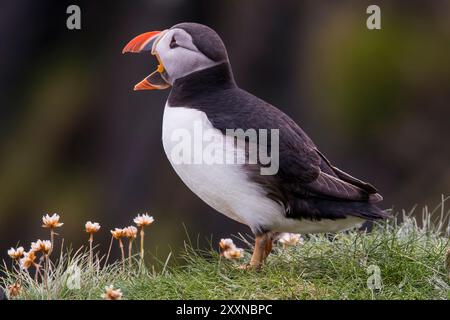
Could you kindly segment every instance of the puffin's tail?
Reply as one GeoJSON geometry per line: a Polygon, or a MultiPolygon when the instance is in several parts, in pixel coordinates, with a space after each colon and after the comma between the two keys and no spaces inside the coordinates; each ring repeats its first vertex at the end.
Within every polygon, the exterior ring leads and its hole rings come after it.
{"type": "MultiPolygon", "coordinates": [[[[334,212],[338,212],[346,215],[350,215],[358,217],[369,220],[376,220],[383,219],[392,218],[391,214],[385,210],[381,209],[372,203],[364,202],[342,202],[336,201],[331,207],[334,212]]],[[[324,207],[323,210],[327,210],[324,207]]]]}
{"type": "Polygon", "coordinates": [[[340,219],[349,216],[353,216],[368,220],[375,220],[392,218],[392,215],[387,211],[381,209],[374,204],[369,202],[357,201],[334,200],[328,199],[309,198],[307,199],[298,199],[294,202],[294,206],[291,211],[292,216],[301,216],[305,217],[305,212],[311,213],[306,215],[313,219],[319,219],[323,218],[328,219],[340,219]]]}

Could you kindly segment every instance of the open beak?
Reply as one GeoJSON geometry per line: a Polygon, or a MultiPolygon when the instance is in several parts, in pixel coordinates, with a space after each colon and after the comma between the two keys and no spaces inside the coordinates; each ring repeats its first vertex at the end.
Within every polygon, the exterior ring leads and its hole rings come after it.
{"type": "Polygon", "coordinates": [[[158,60],[159,64],[156,70],[140,82],[135,85],[134,90],[144,90],[165,89],[171,86],[167,80],[167,73],[162,62],[157,53],[154,49],[157,43],[165,31],[151,31],[139,35],[134,38],[126,45],[122,51],[122,53],[132,52],[133,53],[137,53],[150,51],[152,55],[155,55],[158,60]]]}

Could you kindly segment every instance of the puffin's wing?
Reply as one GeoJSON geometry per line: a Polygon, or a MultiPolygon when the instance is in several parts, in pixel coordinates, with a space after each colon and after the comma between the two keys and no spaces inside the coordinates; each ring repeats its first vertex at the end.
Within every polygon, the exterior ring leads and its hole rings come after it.
{"type": "Polygon", "coordinates": [[[280,175],[283,181],[289,181],[296,177],[289,175],[295,174],[295,168],[290,166],[286,168],[287,164],[297,162],[292,158],[302,158],[304,162],[305,156],[298,153],[305,151],[311,161],[302,164],[309,166],[317,175],[311,182],[304,182],[304,180],[297,180],[297,184],[294,189],[300,190],[300,192],[315,196],[342,200],[378,202],[384,199],[373,186],[350,175],[332,165],[330,161],[319,151],[312,141],[296,123],[289,117],[280,111],[283,115],[279,117],[292,130],[286,131],[282,131],[283,138],[287,138],[287,142],[293,144],[294,146],[301,145],[303,149],[296,149],[300,152],[284,152],[282,153],[280,149],[280,170],[280,175]],[[289,161],[284,161],[282,157],[286,157],[289,161]],[[311,155],[314,154],[318,159],[311,155]]]}
{"type": "MultiPolygon", "coordinates": [[[[267,176],[262,176],[255,178],[260,182],[274,187],[274,177],[278,181],[276,188],[280,189],[275,193],[284,194],[289,193],[293,196],[307,196],[340,200],[378,202],[382,196],[372,194],[376,193],[376,189],[366,183],[355,178],[332,166],[330,162],[320,153],[315,145],[303,130],[287,115],[273,106],[241,89],[234,89],[226,94],[222,94],[218,97],[214,96],[214,104],[205,99],[208,103],[203,104],[201,110],[206,112],[208,118],[212,123],[214,127],[227,134],[227,129],[239,129],[247,130],[252,128],[261,129],[279,129],[279,169],[275,177],[267,176]]],[[[269,141],[269,147],[273,148],[273,142],[269,141]]]]}
{"type": "Polygon", "coordinates": [[[365,190],[351,183],[342,180],[338,178],[323,172],[320,172],[319,177],[312,182],[301,186],[303,188],[314,195],[320,196],[322,197],[339,199],[343,200],[360,201],[378,202],[382,200],[382,198],[378,193],[371,194],[365,190]]]}
{"type": "Polygon", "coordinates": [[[348,174],[334,166],[330,162],[316,147],[315,150],[320,156],[323,162],[320,167],[322,169],[317,179],[309,184],[303,185],[307,190],[317,195],[341,199],[357,201],[363,201],[378,202],[383,199],[375,187],[368,183],[360,180],[348,174]]]}
{"type": "Polygon", "coordinates": [[[379,193],[378,192],[378,191],[374,186],[369,183],[365,182],[354,177],[347,173],[332,165],[330,161],[316,148],[315,150],[320,156],[327,166],[342,180],[358,187],[371,194],[379,193]]]}
{"type": "Polygon", "coordinates": [[[277,125],[280,129],[280,150],[279,159],[280,167],[277,175],[282,183],[290,184],[292,188],[287,189],[296,190],[299,194],[334,199],[354,201],[361,201],[378,202],[382,200],[381,195],[377,194],[377,190],[371,185],[356,178],[333,166],[330,162],[317,148],[312,141],[306,134],[292,119],[282,112],[276,109],[279,113],[276,117],[270,118],[272,125],[277,125]]]}

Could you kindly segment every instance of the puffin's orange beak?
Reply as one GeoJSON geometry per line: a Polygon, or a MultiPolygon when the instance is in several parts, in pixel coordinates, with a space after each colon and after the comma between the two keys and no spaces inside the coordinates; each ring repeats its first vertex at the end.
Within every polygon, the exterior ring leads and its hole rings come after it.
{"type": "Polygon", "coordinates": [[[166,89],[171,85],[166,81],[167,77],[167,74],[161,61],[156,52],[152,51],[152,47],[153,48],[162,32],[160,31],[151,31],[139,35],[134,38],[123,48],[122,53],[125,53],[129,52],[134,53],[139,53],[145,51],[149,51],[157,57],[159,64],[157,69],[151,74],[140,82],[135,85],[134,90],[143,90],[166,89]]]}
{"type": "Polygon", "coordinates": [[[151,51],[152,49],[153,44],[156,39],[161,32],[162,31],[150,31],[152,32],[147,32],[139,35],[134,38],[123,48],[122,53],[132,52],[133,53],[138,53],[142,51],[151,51]]]}

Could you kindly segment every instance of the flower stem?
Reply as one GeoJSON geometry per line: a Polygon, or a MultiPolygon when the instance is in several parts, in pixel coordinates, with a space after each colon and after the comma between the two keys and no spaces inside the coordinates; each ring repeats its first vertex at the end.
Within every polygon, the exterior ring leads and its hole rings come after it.
{"type": "Polygon", "coordinates": [[[49,266],[50,262],[48,254],[46,254],[44,260],[45,258],[44,267],[44,278],[45,286],[47,293],[47,298],[50,299],[50,293],[48,284],[49,274],[49,266]]]}
{"type": "Polygon", "coordinates": [[[49,257],[52,252],[54,247],[54,232],[52,227],[50,230],[51,246],[50,250],[48,254],[49,257]]]}
{"type": "Polygon", "coordinates": [[[140,256],[141,264],[145,263],[144,262],[144,237],[145,235],[144,228],[142,225],[140,233],[140,256]]]}
{"type": "Polygon", "coordinates": [[[133,241],[131,238],[129,241],[128,253],[128,257],[130,269],[132,266],[132,249],[133,241]]]}
{"type": "Polygon", "coordinates": [[[122,262],[124,269],[125,267],[125,259],[124,246],[122,240],[123,239],[119,239],[119,244],[121,252],[122,258],[122,262]]]}
{"type": "Polygon", "coordinates": [[[89,242],[89,259],[90,265],[92,268],[93,262],[93,233],[90,233],[89,242]]]}
{"type": "Polygon", "coordinates": [[[36,269],[35,274],[35,282],[38,282],[38,275],[40,275],[40,265],[36,263],[34,263],[35,269],[36,269]]]}

